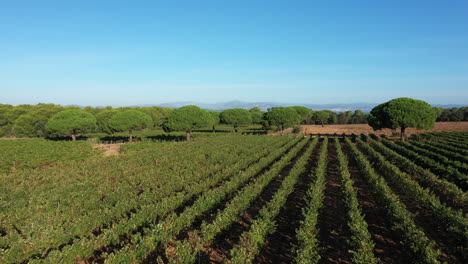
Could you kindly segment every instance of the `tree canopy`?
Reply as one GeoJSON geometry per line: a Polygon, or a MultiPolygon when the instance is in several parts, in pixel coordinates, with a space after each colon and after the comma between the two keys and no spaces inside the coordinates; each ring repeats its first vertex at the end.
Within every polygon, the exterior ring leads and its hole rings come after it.
{"type": "Polygon", "coordinates": [[[314,112],[309,108],[301,106],[291,106],[290,108],[294,109],[300,117],[300,123],[302,123],[304,124],[309,122],[312,117],[314,112]]]}
{"type": "Polygon", "coordinates": [[[377,106],[372,109],[368,118],[368,123],[374,130],[378,130],[384,128],[396,129],[401,128],[401,140],[405,140],[406,136],[405,133],[405,129],[409,127],[420,129],[429,129],[434,127],[437,116],[436,110],[431,107],[427,102],[410,98],[397,98],[377,106]]]}
{"type": "Polygon", "coordinates": [[[45,128],[50,135],[59,136],[71,136],[73,141],[75,141],[77,135],[94,131],[96,128],[96,118],[91,114],[82,110],[73,109],[69,109],[57,113],[50,118],[46,124],[45,128]]]}
{"type": "Polygon", "coordinates": [[[110,128],[114,131],[118,132],[129,131],[129,142],[132,142],[133,136],[133,131],[143,129],[152,126],[152,120],[150,116],[142,112],[137,110],[130,109],[115,114],[108,122],[110,128]]]}
{"type": "Polygon", "coordinates": [[[300,118],[299,114],[293,108],[285,107],[278,107],[270,109],[265,116],[271,125],[276,125],[281,132],[281,135],[285,134],[284,133],[284,129],[287,127],[295,125],[299,122],[300,118]]]}
{"type": "Polygon", "coordinates": [[[164,125],[165,130],[170,131],[185,131],[187,140],[190,140],[190,134],[193,129],[207,127],[213,125],[213,120],[209,112],[199,107],[193,105],[189,105],[173,110],[169,115],[164,125]]]}
{"type": "Polygon", "coordinates": [[[109,134],[113,132],[112,128],[109,126],[109,122],[113,116],[117,114],[119,111],[120,110],[112,109],[106,109],[96,114],[97,126],[98,130],[101,132],[107,133],[109,134]]]}
{"type": "Polygon", "coordinates": [[[252,123],[255,124],[263,124],[265,120],[263,119],[265,111],[264,113],[260,108],[256,107],[252,107],[254,108],[249,109],[250,115],[251,113],[252,123]]]}
{"type": "Polygon", "coordinates": [[[321,122],[322,127],[324,126],[324,122],[330,117],[330,111],[328,110],[319,110],[321,111],[316,111],[314,114],[314,118],[319,121],[321,122]]]}
{"type": "Polygon", "coordinates": [[[33,132],[35,132],[34,123],[35,125],[35,120],[33,116],[29,114],[24,114],[17,118],[13,126],[13,130],[15,135],[21,137],[33,137],[38,136],[33,132]]]}
{"type": "Polygon", "coordinates": [[[220,117],[221,121],[224,123],[233,125],[235,132],[238,132],[238,126],[243,125],[247,125],[252,123],[252,118],[251,114],[248,110],[240,108],[235,108],[233,109],[227,109],[221,112],[220,117]]]}
{"type": "Polygon", "coordinates": [[[219,124],[220,122],[220,112],[218,111],[208,111],[211,116],[212,120],[212,128],[213,132],[217,131],[215,130],[215,126],[219,124]]]}

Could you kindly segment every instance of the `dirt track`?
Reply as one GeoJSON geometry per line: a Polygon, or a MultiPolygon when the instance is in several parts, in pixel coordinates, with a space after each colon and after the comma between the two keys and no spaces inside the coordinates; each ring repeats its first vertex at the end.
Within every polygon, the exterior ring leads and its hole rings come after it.
{"type": "MultiPolygon", "coordinates": [[[[373,133],[378,135],[385,134],[390,137],[392,133],[390,129],[386,129],[375,131],[367,124],[347,124],[345,125],[326,125],[323,127],[320,125],[301,125],[302,133],[309,134],[344,134],[351,134],[353,133],[358,135],[362,133],[366,134],[373,133]]],[[[468,122],[437,122],[434,128],[429,130],[418,130],[413,128],[409,128],[406,130],[407,134],[411,134],[425,132],[432,132],[455,131],[468,131],[468,122]]],[[[292,129],[288,129],[284,132],[290,133],[292,129]]]]}
{"type": "Polygon", "coordinates": [[[97,144],[93,145],[94,148],[99,149],[103,151],[103,155],[106,156],[118,155],[120,152],[120,146],[124,143],[118,143],[114,144],[97,144]]]}

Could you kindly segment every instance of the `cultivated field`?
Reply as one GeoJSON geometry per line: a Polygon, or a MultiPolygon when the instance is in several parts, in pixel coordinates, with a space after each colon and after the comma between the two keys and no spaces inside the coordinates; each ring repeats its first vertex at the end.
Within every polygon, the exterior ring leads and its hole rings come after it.
{"type": "MultiPolygon", "coordinates": [[[[0,174],[0,263],[308,263],[467,263],[466,246],[468,242],[468,195],[468,133],[425,133],[409,143],[393,142],[373,136],[363,136],[352,142],[352,138],[236,135],[219,136],[188,142],[145,142],[122,145],[120,155],[96,156],[89,143],[71,142],[53,142],[54,148],[28,146],[36,162],[30,166],[6,170],[0,174]],[[77,147],[80,158],[64,156],[59,160],[47,159],[49,151],[68,150],[77,147]]],[[[28,160],[32,156],[27,150],[16,154],[14,161],[28,160]]],[[[0,141],[0,152],[12,149],[1,144],[26,144],[18,141],[0,141]]]]}
{"type": "MultiPolygon", "coordinates": [[[[388,136],[392,136],[392,131],[389,129],[383,129],[378,131],[374,131],[369,125],[365,124],[352,124],[348,125],[326,125],[323,127],[320,125],[301,125],[302,131],[307,134],[347,134],[351,134],[353,133],[358,135],[362,133],[368,135],[366,134],[374,133],[379,135],[384,134],[388,136]]],[[[468,131],[468,122],[436,122],[434,128],[429,130],[419,130],[412,128],[407,128],[406,133],[410,135],[415,133],[432,132],[459,132],[468,131]]]]}

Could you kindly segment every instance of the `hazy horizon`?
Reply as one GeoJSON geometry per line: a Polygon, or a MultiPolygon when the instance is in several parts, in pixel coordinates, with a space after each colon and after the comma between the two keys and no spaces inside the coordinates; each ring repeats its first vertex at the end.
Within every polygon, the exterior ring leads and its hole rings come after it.
{"type": "Polygon", "coordinates": [[[96,1],[86,0],[75,2],[46,0],[42,1],[17,1],[3,3],[0,13],[0,81],[1,103],[20,104],[54,103],[64,105],[89,105],[94,106],[159,104],[186,101],[195,101],[209,104],[236,100],[251,102],[273,102],[299,104],[381,103],[397,97],[409,97],[426,101],[431,104],[448,104],[465,105],[468,101],[468,1],[385,2],[367,1],[352,2],[334,1],[311,2],[307,1],[249,1],[221,2],[217,1],[175,2],[143,1],[96,1]]]}
{"type": "MultiPolygon", "coordinates": [[[[110,106],[114,108],[125,107],[150,107],[154,106],[161,107],[176,108],[187,105],[196,105],[201,107],[201,108],[217,110],[221,109],[238,108],[238,107],[248,109],[255,107],[260,107],[266,109],[270,107],[275,107],[282,106],[286,107],[291,106],[305,106],[311,108],[315,108],[319,110],[323,109],[327,109],[339,111],[338,108],[368,111],[375,106],[384,102],[366,102],[344,103],[324,103],[320,104],[308,103],[274,102],[272,101],[268,102],[264,101],[252,101],[230,100],[231,101],[209,103],[203,102],[187,101],[156,103],[136,104],[109,105],[99,104],[94,105],[86,104],[68,104],[49,102],[45,102],[31,103],[31,105],[44,104],[52,104],[64,106],[72,106],[85,107],[89,106],[94,107],[105,107],[110,106]]],[[[435,107],[449,107],[447,108],[456,107],[468,107],[468,104],[434,104],[429,102],[429,104],[435,107]]],[[[2,102],[0,100],[0,104],[9,104],[15,106],[22,105],[20,104],[13,104],[2,102]]]]}

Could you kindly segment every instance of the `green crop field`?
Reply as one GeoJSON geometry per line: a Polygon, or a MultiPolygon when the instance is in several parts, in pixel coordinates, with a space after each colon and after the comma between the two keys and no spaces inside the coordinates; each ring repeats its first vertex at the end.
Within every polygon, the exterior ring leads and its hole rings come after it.
{"type": "Polygon", "coordinates": [[[97,154],[92,148],[91,142],[70,142],[64,141],[60,142],[48,141],[44,139],[18,139],[16,140],[0,140],[0,153],[1,157],[0,164],[0,171],[5,173],[22,168],[32,168],[42,166],[48,166],[59,162],[73,160],[81,160],[97,154]]]}
{"type": "Polygon", "coordinates": [[[239,135],[229,133],[207,137],[202,134],[193,141],[175,142],[140,142],[122,145],[120,154],[106,157],[92,147],[90,141],[57,142],[40,139],[0,140],[0,263],[332,263],[466,263],[468,236],[468,161],[468,133],[464,132],[418,134],[409,142],[392,141],[372,135],[352,137],[316,137],[239,135]]]}

